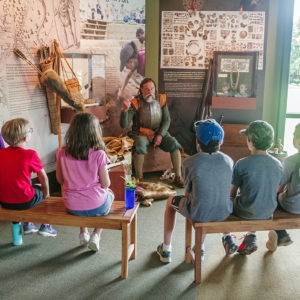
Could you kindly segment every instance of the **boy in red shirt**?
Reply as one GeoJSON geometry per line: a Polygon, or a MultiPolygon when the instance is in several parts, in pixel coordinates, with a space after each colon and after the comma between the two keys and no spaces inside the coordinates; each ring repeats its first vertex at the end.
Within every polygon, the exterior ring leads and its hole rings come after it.
{"type": "MultiPolygon", "coordinates": [[[[24,145],[30,140],[33,130],[30,126],[29,121],[22,118],[18,118],[6,122],[3,126],[1,130],[2,137],[9,147],[0,150],[0,165],[2,170],[0,173],[0,203],[3,208],[10,209],[25,210],[35,206],[49,196],[49,185],[47,175],[37,154],[34,150],[24,149],[24,145]],[[40,184],[32,186],[31,181],[31,172],[37,173],[40,184]]],[[[56,236],[56,231],[50,224],[42,224],[39,230],[41,236],[56,236]]],[[[32,222],[27,222],[23,224],[24,234],[29,234],[39,231],[32,222]]]]}

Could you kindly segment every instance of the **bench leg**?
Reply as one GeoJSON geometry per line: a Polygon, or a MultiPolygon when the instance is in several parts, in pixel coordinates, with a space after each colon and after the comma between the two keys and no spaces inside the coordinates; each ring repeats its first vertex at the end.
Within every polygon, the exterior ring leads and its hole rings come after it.
{"type": "Polygon", "coordinates": [[[122,256],[121,273],[121,277],[125,279],[126,278],[128,277],[128,239],[129,235],[128,234],[128,230],[129,224],[125,222],[122,222],[122,256]]]}
{"type": "Polygon", "coordinates": [[[190,221],[186,218],[185,233],[185,262],[187,263],[191,263],[191,261],[192,261],[189,253],[189,249],[191,249],[192,235],[192,225],[190,221]]]}
{"type": "Polygon", "coordinates": [[[137,242],[136,244],[137,238],[137,216],[136,213],[131,223],[130,232],[130,242],[133,247],[134,247],[132,253],[130,257],[130,259],[134,259],[136,258],[137,250],[137,242]]]}
{"type": "Polygon", "coordinates": [[[195,228],[195,255],[194,274],[194,279],[196,283],[200,283],[201,281],[201,263],[202,265],[201,258],[202,240],[202,228],[195,228]]]}

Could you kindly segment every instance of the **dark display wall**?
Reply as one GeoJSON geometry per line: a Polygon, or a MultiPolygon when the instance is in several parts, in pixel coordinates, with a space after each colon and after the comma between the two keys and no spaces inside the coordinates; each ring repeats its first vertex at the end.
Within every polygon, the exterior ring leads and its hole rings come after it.
{"type": "Polygon", "coordinates": [[[204,3],[201,11],[196,11],[196,15],[186,17],[184,5],[186,1],[180,0],[160,0],[160,41],[159,82],[160,92],[168,94],[168,103],[172,121],[169,132],[175,136],[184,147],[185,151],[190,154],[195,153],[195,138],[193,122],[200,118],[199,106],[202,99],[205,86],[206,75],[209,61],[208,48],[211,54],[213,49],[218,50],[224,44],[225,51],[241,51],[241,47],[245,45],[245,51],[254,51],[260,47],[260,57],[258,61],[258,68],[255,74],[255,106],[249,109],[246,104],[245,109],[232,109],[231,107],[219,109],[212,109],[212,117],[219,120],[222,114],[224,123],[242,123],[246,124],[253,120],[262,118],[263,97],[264,89],[264,71],[268,16],[269,0],[256,1],[256,6],[250,6],[251,1],[243,1],[244,11],[240,12],[240,1],[224,1],[220,0],[200,1],[204,3]],[[252,26],[248,26],[250,17],[252,26]],[[217,36],[213,42],[213,34],[217,36]]]}

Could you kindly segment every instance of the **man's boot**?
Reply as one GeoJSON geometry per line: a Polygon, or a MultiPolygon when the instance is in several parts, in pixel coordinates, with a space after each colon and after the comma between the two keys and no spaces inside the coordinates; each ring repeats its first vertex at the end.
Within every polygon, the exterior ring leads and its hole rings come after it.
{"type": "Polygon", "coordinates": [[[179,150],[180,149],[178,149],[171,153],[170,152],[173,168],[175,173],[175,177],[173,183],[176,187],[183,188],[184,186],[184,181],[182,177],[181,168],[181,154],[179,150]]]}
{"type": "Polygon", "coordinates": [[[141,181],[142,181],[143,177],[143,169],[144,159],[144,155],[142,154],[136,154],[133,158],[134,162],[135,172],[136,180],[141,181]]]}

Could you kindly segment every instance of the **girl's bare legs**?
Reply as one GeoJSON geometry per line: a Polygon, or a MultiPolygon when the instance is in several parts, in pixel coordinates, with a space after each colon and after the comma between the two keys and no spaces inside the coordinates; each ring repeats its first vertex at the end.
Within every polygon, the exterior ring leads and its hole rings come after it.
{"type": "Polygon", "coordinates": [[[80,227],[80,234],[84,233],[88,233],[87,227],[80,227]]]}

